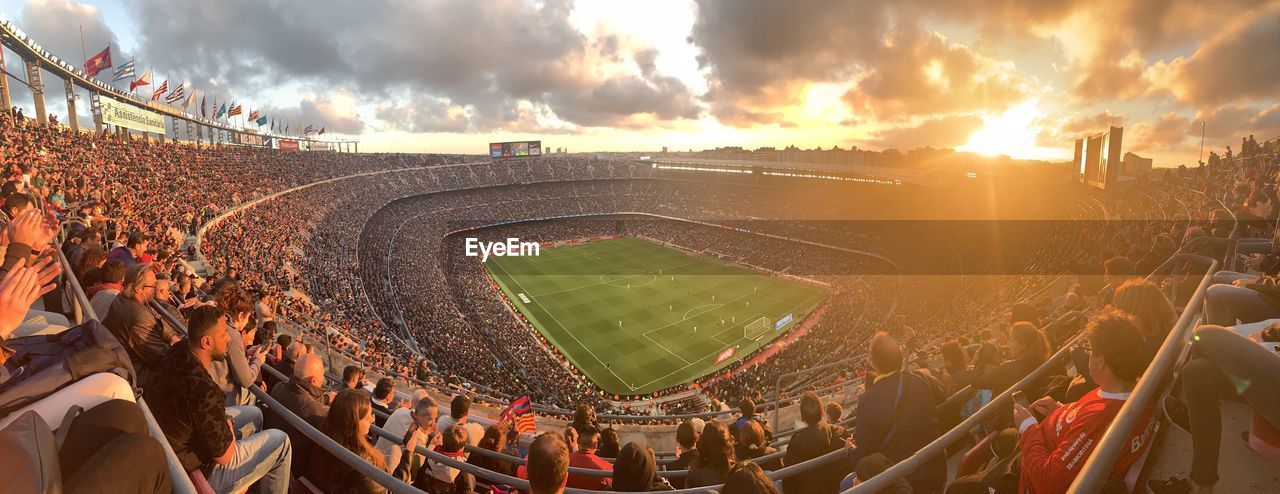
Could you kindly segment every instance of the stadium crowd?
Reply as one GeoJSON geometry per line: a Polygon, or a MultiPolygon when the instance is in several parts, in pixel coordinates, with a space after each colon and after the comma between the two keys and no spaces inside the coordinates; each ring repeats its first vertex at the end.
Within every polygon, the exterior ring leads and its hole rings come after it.
{"type": "MultiPolygon", "coordinates": [[[[559,492],[566,485],[643,491],[668,489],[651,449],[635,442],[623,445],[595,420],[591,404],[605,404],[498,301],[497,293],[473,264],[440,254],[451,232],[502,220],[616,211],[701,211],[713,217],[760,211],[760,195],[735,201],[713,187],[646,180],[640,165],[583,158],[537,159],[491,166],[443,166],[462,157],[307,155],[230,147],[206,148],[79,134],[0,114],[0,151],[8,165],[4,186],[4,262],[0,274],[0,396],[8,400],[34,372],[62,369],[32,357],[33,337],[60,325],[68,284],[55,284],[59,266],[45,255],[62,221],[67,230],[63,249],[80,284],[104,296],[102,320],[67,329],[113,357],[104,369],[27,401],[7,402],[0,427],[19,422],[67,433],[57,452],[66,491],[93,490],[107,482],[138,492],[169,492],[172,481],[158,440],[149,436],[133,388],[140,388],[180,466],[192,481],[209,492],[286,492],[300,475],[336,491],[381,491],[377,482],[307,441],[278,417],[287,411],[305,417],[330,440],[379,469],[432,492],[469,492],[482,482],[443,459],[472,462],[467,445],[520,454],[502,443],[503,427],[481,432],[467,421],[470,400],[461,394],[450,403],[448,421],[424,391],[397,405],[395,381],[382,379],[366,391],[356,375],[328,390],[318,349],[275,335],[276,317],[295,317],[364,360],[407,374],[487,384],[508,393],[534,393],[559,406],[580,405],[569,430],[544,432],[524,448],[525,464],[514,471],[538,493],[559,492]],[[196,287],[183,251],[192,232],[229,206],[326,178],[395,168],[408,170],[309,187],[242,211],[208,230],[201,252],[217,274],[196,287]],[[374,425],[404,427],[396,466],[370,436],[374,425]],[[265,387],[284,409],[262,406],[249,389],[265,387]],[[411,222],[415,232],[400,241],[385,232],[411,222]],[[389,314],[403,318],[406,332],[384,324],[389,314]],[[588,476],[569,467],[612,471],[609,477],[588,476]],[[427,191],[444,192],[384,209],[427,191]],[[80,415],[66,413],[69,402],[86,406],[80,415]],[[546,182],[556,185],[483,187],[546,182]],[[386,249],[365,248],[387,238],[386,249]]],[[[867,480],[937,438],[941,432],[1065,348],[1074,358],[1072,372],[1059,368],[1023,391],[1030,399],[986,421],[972,440],[987,457],[968,461],[952,481],[940,456],[895,485],[902,492],[1062,492],[1075,477],[1090,449],[1120,409],[1177,317],[1161,286],[1141,278],[1171,246],[1221,257],[1231,237],[1227,214],[1247,233],[1271,236],[1278,212],[1272,207],[1280,164],[1268,143],[1134,188],[1134,197],[1105,198],[1106,217],[1165,215],[1165,207],[1185,207],[1186,222],[1125,222],[1083,231],[1062,251],[1029,243],[1027,265],[1046,270],[1063,266],[1035,256],[1065,257],[1083,273],[1069,292],[1008,307],[1008,295],[1035,291],[1038,284],[967,280],[941,290],[908,283],[887,294],[861,276],[834,283],[836,298],[812,331],[758,367],[706,385],[709,393],[741,408],[737,421],[682,421],[677,431],[685,487],[722,485],[724,493],[829,492],[867,480]],[[868,357],[826,377],[840,380],[864,371],[852,431],[833,425],[843,414],[810,390],[830,380],[793,388],[805,427],[791,435],[783,453],[770,449],[773,427],[753,406],[771,376],[863,351],[868,357]],[[843,451],[827,468],[774,483],[766,472],[843,451]],[[974,395],[949,408],[947,397],[967,388],[974,395]],[[933,314],[920,306],[953,304],[933,314]],[[1209,213],[1220,199],[1227,213],[1209,213]]],[[[1221,399],[1242,398],[1272,429],[1279,425],[1280,358],[1226,326],[1280,317],[1275,297],[1280,254],[1268,244],[1233,271],[1218,272],[1205,300],[1209,325],[1196,329],[1194,359],[1186,366],[1181,395],[1161,407],[1193,437],[1190,484],[1203,492],[1217,482],[1221,399]],[[1257,383],[1241,391],[1231,378],[1257,383]]],[[[674,222],[630,222],[631,232],[770,269],[802,263],[804,258],[708,228],[702,233],[674,222]]],[[[1119,481],[1150,439],[1149,418],[1116,464],[1113,479],[1119,481]]],[[[601,232],[563,222],[548,233],[577,238],[601,232]]],[[[1249,336],[1270,342],[1280,336],[1268,326],[1249,336]]],[[[815,278],[836,275],[813,266],[815,278]]]]}

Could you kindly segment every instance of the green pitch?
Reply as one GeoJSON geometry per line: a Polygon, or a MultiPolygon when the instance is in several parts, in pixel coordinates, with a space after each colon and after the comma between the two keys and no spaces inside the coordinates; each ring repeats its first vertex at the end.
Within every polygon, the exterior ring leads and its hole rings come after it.
{"type": "Polygon", "coordinates": [[[689,254],[631,236],[543,249],[538,257],[490,257],[485,266],[512,302],[554,346],[599,387],[613,394],[645,394],[683,384],[732,364],[790,330],[821,303],[826,292],[820,288],[750,271],[701,255],[689,254]],[[723,352],[736,346],[733,357],[716,364],[723,352]],[[792,321],[775,331],[775,323],[790,313],[792,321]],[[757,322],[749,338],[743,328],[763,317],[765,321],[757,322]]]}

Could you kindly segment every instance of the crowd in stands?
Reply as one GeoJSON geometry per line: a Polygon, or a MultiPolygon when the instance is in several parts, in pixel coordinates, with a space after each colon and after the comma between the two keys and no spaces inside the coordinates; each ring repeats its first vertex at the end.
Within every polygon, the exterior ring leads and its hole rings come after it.
{"type": "MultiPolygon", "coordinates": [[[[78,134],[2,113],[0,151],[6,161],[0,294],[0,398],[54,366],[34,358],[32,336],[59,330],[97,344],[67,361],[69,366],[106,361],[104,369],[19,405],[0,417],[0,432],[34,444],[66,433],[56,451],[63,491],[91,491],[107,483],[135,492],[169,492],[173,482],[160,441],[150,435],[135,393],[140,390],[182,472],[208,492],[287,492],[299,477],[335,492],[382,492],[381,482],[321,447],[281,416],[288,412],[373,468],[432,493],[502,488],[456,467],[461,461],[527,479],[537,494],[577,487],[634,491],[670,490],[651,449],[597,423],[592,405],[611,406],[511,313],[476,266],[446,255],[450,233],[503,220],[618,211],[701,212],[707,220],[764,212],[759,195],[735,199],[724,187],[649,179],[647,168],[623,161],[564,158],[460,166],[461,157],[303,155],[235,147],[207,148],[78,134]],[[468,419],[472,400],[465,392],[452,397],[447,411],[419,388],[400,401],[395,380],[383,377],[370,387],[355,367],[330,389],[320,349],[276,333],[276,318],[292,318],[367,363],[449,384],[482,382],[504,393],[530,393],[563,409],[580,405],[569,429],[543,432],[522,448],[506,425],[484,427],[468,419]],[[241,211],[209,230],[202,253],[217,274],[197,285],[185,256],[189,234],[230,206],[326,178],[393,169],[401,171],[315,185],[241,211]],[[99,319],[68,329],[69,283],[55,282],[62,268],[48,256],[61,221],[66,226],[62,248],[99,319]],[[479,455],[471,447],[525,458],[523,465],[479,455]],[[583,475],[579,469],[610,471],[608,476],[583,475]],[[88,406],[67,415],[68,402],[88,406]]],[[[707,394],[739,406],[737,420],[684,421],[677,426],[679,481],[686,487],[722,485],[721,493],[834,492],[869,478],[907,457],[1063,351],[1073,357],[1022,389],[1028,399],[985,420],[965,447],[984,452],[950,480],[941,455],[897,482],[898,492],[1061,492],[1069,486],[1157,352],[1178,314],[1162,285],[1143,279],[1172,248],[1221,257],[1232,233],[1222,213],[1206,213],[1219,200],[1244,231],[1270,237],[1279,211],[1272,207],[1280,165],[1270,148],[1245,141],[1246,152],[1133,189],[1139,198],[1108,199],[1107,216],[1188,207],[1186,223],[1126,222],[1081,232],[1058,250],[1027,242],[1019,261],[1048,271],[1069,264],[1087,273],[1106,272],[1101,280],[1081,275],[1068,292],[1008,307],[1009,295],[1035,291],[1042,281],[998,282],[977,277],[942,287],[841,275],[867,261],[842,258],[819,267],[817,251],[804,255],[709,228],[664,221],[626,222],[627,232],[774,271],[796,266],[834,289],[826,314],[810,332],[756,367],[704,383],[707,394]],[[773,427],[754,407],[772,376],[860,353],[867,358],[791,389],[805,426],[778,452],[773,427]],[[853,427],[840,427],[841,406],[808,390],[851,379],[861,373],[853,427]],[[838,453],[825,467],[775,483],[767,473],[838,453]]],[[[1259,343],[1280,339],[1273,325],[1244,336],[1228,327],[1280,318],[1278,252],[1267,245],[1235,271],[1218,272],[1205,300],[1209,324],[1197,329],[1178,395],[1161,406],[1171,418],[1181,409],[1193,442],[1190,485],[1205,492],[1218,481],[1219,400],[1241,398],[1271,429],[1279,426],[1280,358],[1259,343]]],[[[1111,476],[1118,483],[1152,438],[1150,415],[1133,433],[1111,476]]],[[[556,222],[544,234],[569,239],[600,234],[605,227],[556,222]]],[[[801,200],[796,215],[819,207],[801,200]]],[[[876,238],[841,244],[864,248],[876,238]]],[[[1187,281],[1157,276],[1172,286],[1187,281]]]]}

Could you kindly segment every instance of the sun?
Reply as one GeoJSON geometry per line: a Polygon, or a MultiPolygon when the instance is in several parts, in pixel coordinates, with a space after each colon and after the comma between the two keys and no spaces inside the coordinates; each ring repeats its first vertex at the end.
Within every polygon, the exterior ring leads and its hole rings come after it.
{"type": "Polygon", "coordinates": [[[1036,107],[1038,101],[1027,101],[999,114],[987,114],[982,117],[984,123],[983,127],[971,135],[967,143],[956,149],[960,151],[971,152],[990,156],[1003,155],[1018,159],[1060,159],[1065,157],[1063,150],[1038,146],[1035,141],[1038,132],[1033,124],[1044,115],[1036,107]]]}

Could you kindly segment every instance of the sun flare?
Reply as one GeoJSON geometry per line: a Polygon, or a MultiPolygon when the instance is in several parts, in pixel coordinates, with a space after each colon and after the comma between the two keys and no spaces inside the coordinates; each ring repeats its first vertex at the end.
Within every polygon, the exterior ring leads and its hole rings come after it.
{"type": "Polygon", "coordinates": [[[1019,159],[1062,159],[1062,150],[1042,147],[1036,144],[1037,130],[1033,124],[1044,115],[1037,109],[1037,101],[1027,101],[999,114],[988,114],[983,116],[983,127],[970,136],[968,142],[956,150],[992,156],[1003,155],[1019,159]]]}

